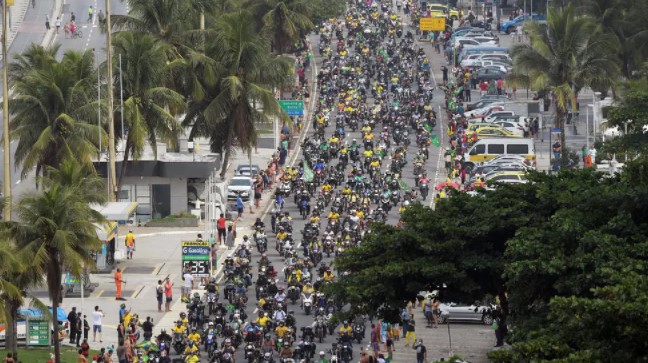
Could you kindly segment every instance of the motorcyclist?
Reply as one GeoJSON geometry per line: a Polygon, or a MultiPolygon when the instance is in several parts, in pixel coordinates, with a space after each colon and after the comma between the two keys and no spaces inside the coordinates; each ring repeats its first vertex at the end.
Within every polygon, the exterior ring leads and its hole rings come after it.
{"type": "Polygon", "coordinates": [[[279,291],[276,293],[274,297],[276,302],[280,303],[285,301],[286,297],[285,289],[283,287],[279,287],[279,291]]]}
{"type": "Polygon", "coordinates": [[[333,273],[330,268],[327,268],[323,275],[323,277],[324,281],[329,282],[333,282],[335,279],[335,275],[334,277],[333,273]]]}
{"type": "Polygon", "coordinates": [[[172,328],[173,333],[176,334],[182,334],[184,335],[186,331],[186,327],[181,320],[179,320],[175,323],[177,324],[172,328]]]}
{"type": "Polygon", "coordinates": [[[188,341],[190,341],[196,344],[197,345],[199,345],[201,340],[201,336],[200,335],[194,327],[191,332],[187,337],[188,341]]]}
{"type": "Polygon", "coordinates": [[[218,286],[214,277],[211,277],[208,282],[205,288],[208,293],[217,293],[218,291],[218,286]]]}
{"type": "Polygon", "coordinates": [[[288,328],[283,320],[279,320],[278,325],[275,329],[275,334],[276,334],[278,338],[282,338],[289,332],[289,328],[288,328]]]}
{"type": "Polygon", "coordinates": [[[262,222],[261,218],[257,218],[254,224],[255,229],[261,230],[266,228],[264,222],[262,222]]]}
{"type": "Polygon", "coordinates": [[[195,342],[191,340],[189,340],[187,346],[184,351],[184,355],[199,354],[199,349],[195,342]]]}

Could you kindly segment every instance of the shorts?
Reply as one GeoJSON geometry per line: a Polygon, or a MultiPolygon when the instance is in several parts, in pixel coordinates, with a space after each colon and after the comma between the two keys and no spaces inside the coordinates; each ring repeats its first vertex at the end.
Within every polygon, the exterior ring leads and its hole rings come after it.
{"type": "Polygon", "coordinates": [[[167,297],[166,295],[166,302],[168,303],[172,301],[172,295],[168,295],[167,297]]]}
{"type": "Polygon", "coordinates": [[[379,343],[377,342],[372,342],[371,344],[374,351],[379,351],[379,343]]]}
{"type": "Polygon", "coordinates": [[[158,304],[162,304],[163,302],[163,297],[164,296],[161,295],[157,296],[157,300],[158,304]]]}
{"type": "Polygon", "coordinates": [[[131,252],[135,251],[135,247],[133,246],[127,246],[127,251],[130,252],[131,252]]]}
{"type": "Polygon", "coordinates": [[[243,213],[243,208],[237,208],[238,213],[243,213]]]}
{"type": "Polygon", "coordinates": [[[100,325],[93,325],[93,332],[95,333],[97,332],[102,333],[102,326],[100,325]]]}

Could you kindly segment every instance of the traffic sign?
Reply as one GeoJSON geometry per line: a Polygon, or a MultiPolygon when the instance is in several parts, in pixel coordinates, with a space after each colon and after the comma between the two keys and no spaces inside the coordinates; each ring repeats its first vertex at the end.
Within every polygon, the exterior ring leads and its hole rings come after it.
{"type": "Polygon", "coordinates": [[[304,100],[279,100],[278,102],[285,112],[290,116],[304,116],[304,100]]]}
{"type": "Polygon", "coordinates": [[[559,128],[551,128],[551,132],[554,133],[561,133],[561,129],[559,128]]]}
{"type": "Polygon", "coordinates": [[[433,18],[420,18],[420,30],[423,31],[444,31],[445,29],[445,18],[437,17],[433,18]]]}
{"type": "Polygon", "coordinates": [[[209,241],[182,241],[182,274],[188,269],[191,274],[196,277],[208,277],[210,269],[210,254],[211,250],[209,241]]]}
{"type": "Polygon", "coordinates": [[[50,346],[50,328],[48,320],[28,319],[27,322],[27,330],[26,345],[31,346],[50,346]]]}

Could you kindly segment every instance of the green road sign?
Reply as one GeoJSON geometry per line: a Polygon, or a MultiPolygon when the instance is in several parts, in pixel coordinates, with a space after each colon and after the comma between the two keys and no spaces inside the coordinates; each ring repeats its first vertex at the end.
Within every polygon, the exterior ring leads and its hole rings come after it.
{"type": "Polygon", "coordinates": [[[188,269],[191,274],[196,277],[208,277],[210,269],[210,255],[211,249],[209,241],[182,241],[182,274],[188,269]]]}
{"type": "Polygon", "coordinates": [[[29,346],[50,346],[50,328],[48,320],[33,320],[29,319],[27,322],[27,335],[26,344],[29,346]]]}
{"type": "Polygon", "coordinates": [[[290,116],[303,116],[304,112],[304,100],[279,100],[278,102],[285,112],[290,116]]]}

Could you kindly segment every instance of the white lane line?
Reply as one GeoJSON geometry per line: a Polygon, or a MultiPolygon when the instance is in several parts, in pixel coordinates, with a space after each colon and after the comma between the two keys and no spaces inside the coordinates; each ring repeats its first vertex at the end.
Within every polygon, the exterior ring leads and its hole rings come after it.
{"type": "MultiPolygon", "coordinates": [[[[438,112],[437,125],[439,128],[439,141],[440,145],[439,150],[433,186],[433,188],[440,183],[439,178],[439,172],[441,168],[443,160],[444,148],[444,137],[445,129],[443,126],[443,117],[442,112],[441,105],[438,105],[438,112]]],[[[430,208],[435,209],[435,202],[434,204],[435,198],[434,193],[431,194],[430,208]]],[[[443,165],[444,171],[445,169],[445,165],[443,165]]]]}

